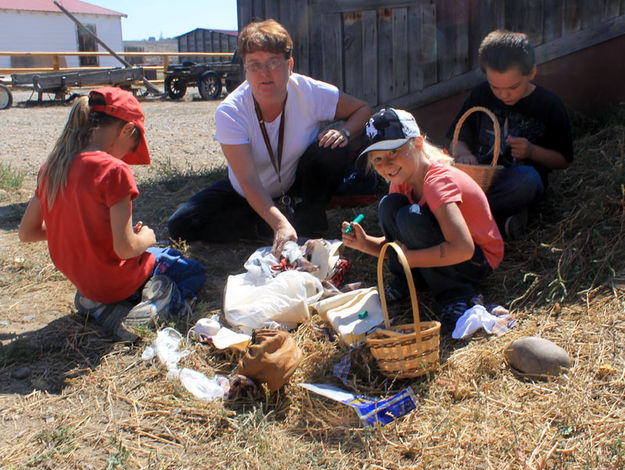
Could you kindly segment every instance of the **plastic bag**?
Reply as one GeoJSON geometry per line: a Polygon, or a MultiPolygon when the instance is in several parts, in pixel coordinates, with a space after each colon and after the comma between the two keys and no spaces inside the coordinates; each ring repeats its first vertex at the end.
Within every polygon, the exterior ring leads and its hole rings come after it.
{"type": "Polygon", "coordinates": [[[217,375],[214,378],[210,379],[203,373],[184,367],[180,373],[180,379],[184,387],[192,394],[199,399],[210,401],[219,399],[223,399],[230,389],[229,381],[225,376],[217,375]]]}
{"type": "Polygon", "coordinates": [[[249,334],[254,329],[270,327],[275,321],[288,330],[294,328],[299,324],[309,319],[308,304],[317,301],[323,293],[323,287],[320,280],[307,272],[291,270],[282,272],[262,285],[257,285],[246,274],[232,275],[228,277],[224,299],[224,312],[226,320],[232,327],[249,334]]]}
{"type": "Polygon", "coordinates": [[[142,360],[147,360],[151,359],[156,355],[161,363],[165,364],[168,370],[167,378],[175,378],[179,376],[178,363],[182,358],[192,353],[188,350],[178,351],[178,348],[182,340],[182,335],[175,329],[168,327],[158,331],[157,336],[153,343],[145,349],[142,355],[142,360]]]}

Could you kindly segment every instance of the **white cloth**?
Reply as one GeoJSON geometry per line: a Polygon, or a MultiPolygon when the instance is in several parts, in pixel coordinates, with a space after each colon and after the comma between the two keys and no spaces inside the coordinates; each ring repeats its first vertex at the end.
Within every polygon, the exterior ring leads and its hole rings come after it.
{"type": "MultiPolygon", "coordinates": [[[[272,198],[278,197],[288,190],[294,182],[298,160],[310,144],[317,138],[321,122],[334,119],[338,102],[339,90],[333,85],[294,73],[290,77],[287,87],[288,95],[285,111],[284,138],[281,171],[282,187],[274,169],[261,131],[254,107],[252,91],[247,81],[227,96],[217,109],[215,117],[216,125],[215,140],[226,145],[237,145],[250,144],[256,169],[261,182],[272,198]]],[[[277,155],[280,115],[273,122],[264,122],[275,157],[277,155]]],[[[244,197],[240,184],[229,166],[228,176],[235,190],[244,197]]]]}
{"type": "Polygon", "coordinates": [[[465,311],[465,313],[457,320],[455,328],[451,335],[455,339],[463,339],[468,337],[477,331],[482,328],[489,334],[502,335],[516,325],[516,320],[508,314],[508,311],[502,307],[496,307],[491,311],[497,315],[494,315],[488,312],[484,306],[478,304],[465,311]]]}

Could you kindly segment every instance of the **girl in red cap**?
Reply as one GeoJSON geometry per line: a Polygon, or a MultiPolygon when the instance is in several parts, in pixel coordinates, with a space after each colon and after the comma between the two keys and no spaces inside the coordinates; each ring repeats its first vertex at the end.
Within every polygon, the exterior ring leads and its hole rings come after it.
{"type": "Polygon", "coordinates": [[[184,302],[175,280],[166,275],[157,275],[162,249],[148,249],[156,244],[154,230],[140,223],[132,225],[132,202],[139,194],[130,164],[150,164],[150,158],[144,135],[144,115],[139,103],[131,93],[114,86],[92,90],[89,97],[79,97],[73,106],[66,124],[53,149],[39,173],[35,194],[29,203],[19,227],[19,239],[26,242],[47,240],[51,259],[55,265],[78,289],[75,300],[78,311],[95,319],[97,323],[111,329],[116,340],[133,340],[138,337],[124,325],[153,325],[158,318],[177,312],[184,302]]]}

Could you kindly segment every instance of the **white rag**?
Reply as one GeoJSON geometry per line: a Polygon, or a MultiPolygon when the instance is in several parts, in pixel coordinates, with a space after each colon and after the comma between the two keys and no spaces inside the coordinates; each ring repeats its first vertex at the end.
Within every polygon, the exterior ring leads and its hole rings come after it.
{"type": "Polygon", "coordinates": [[[498,306],[492,308],[490,313],[482,304],[477,304],[469,309],[457,320],[455,328],[451,336],[455,339],[463,339],[469,337],[482,327],[488,334],[493,334],[500,336],[516,325],[516,321],[505,308],[498,306]]]}

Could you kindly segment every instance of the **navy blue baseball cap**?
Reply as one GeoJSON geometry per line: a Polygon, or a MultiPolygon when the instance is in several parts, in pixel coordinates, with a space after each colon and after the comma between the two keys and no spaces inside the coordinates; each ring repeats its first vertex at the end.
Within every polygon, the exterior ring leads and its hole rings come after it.
{"type": "Polygon", "coordinates": [[[369,143],[367,147],[358,157],[359,162],[365,161],[368,152],[379,150],[393,150],[400,147],[413,138],[419,137],[421,134],[414,117],[406,111],[392,108],[383,108],[372,116],[368,122],[365,129],[369,143]]]}

